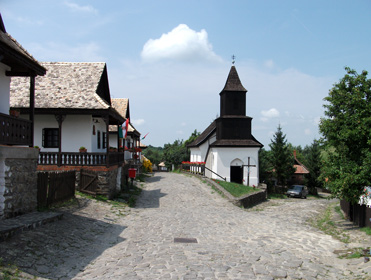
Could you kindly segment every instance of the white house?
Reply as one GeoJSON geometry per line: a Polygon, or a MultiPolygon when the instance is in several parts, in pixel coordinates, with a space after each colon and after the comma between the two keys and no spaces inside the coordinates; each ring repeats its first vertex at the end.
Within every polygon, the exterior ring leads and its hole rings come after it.
{"type": "Polygon", "coordinates": [[[232,66],[224,88],[220,93],[220,117],[213,121],[201,134],[195,141],[188,145],[191,151],[190,162],[205,162],[205,176],[216,179],[225,178],[226,181],[235,182],[247,185],[258,185],[259,181],[259,167],[258,152],[263,145],[255,139],[251,132],[251,117],[246,116],[246,94],[247,90],[242,86],[237,72],[235,66],[232,66]]]}
{"type": "MultiPolygon", "coordinates": [[[[140,159],[140,153],[138,149],[139,147],[141,150],[140,138],[141,134],[129,121],[127,134],[126,138],[118,139],[117,126],[110,125],[109,129],[110,133],[110,146],[115,148],[122,147],[123,149],[128,148],[125,152],[125,160],[129,160],[136,159],[140,159]]],[[[120,113],[123,118],[130,120],[130,116],[129,99],[127,98],[114,98],[111,100],[112,106],[116,111],[120,113]]]]}
{"type": "MultiPolygon", "coordinates": [[[[35,118],[34,145],[40,148],[40,156],[49,156],[48,162],[38,162],[42,164],[52,164],[57,162],[44,152],[55,153],[58,158],[58,165],[66,164],[68,153],[78,153],[80,147],[85,147],[89,153],[108,153],[109,145],[109,125],[121,126],[125,119],[111,105],[106,63],[100,62],[96,63],[86,62],[42,62],[42,66],[47,69],[47,74],[42,77],[37,77],[35,83],[35,89],[37,93],[35,99],[35,118]]],[[[11,80],[10,94],[10,103],[12,108],[20,110],[22,116],[28,115],[30,105],[27,97],[29,88],[29,84],[24,77],[16,77],[11,80]]]]}

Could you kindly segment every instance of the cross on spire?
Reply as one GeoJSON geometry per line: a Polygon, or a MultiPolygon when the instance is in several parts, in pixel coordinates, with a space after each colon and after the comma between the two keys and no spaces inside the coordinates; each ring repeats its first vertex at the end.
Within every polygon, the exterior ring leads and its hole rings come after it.
{"type": "Polygon", "coordinates": [[[232,55],[232,63],[234,66],[235,62],[235,57],[236,59],[235,55],[232,55]]]}

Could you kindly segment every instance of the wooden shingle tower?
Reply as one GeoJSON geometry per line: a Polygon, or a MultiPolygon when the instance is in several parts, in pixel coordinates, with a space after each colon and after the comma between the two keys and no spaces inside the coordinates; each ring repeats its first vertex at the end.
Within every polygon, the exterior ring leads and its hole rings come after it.
{"type": "Polygon", "coordinates": [[[205,129],[197,139],[188,146],[191,151],[191,156],[190,161],[197,162],[206,162],[206,167],[213,172],[206,171],[206,176],[217,179],[219,178],[215,173],[233,182],[255,185],[259,184],[258,171],[258,155],[259,149],[264,146],[255,139],[251,132],[252,128],[252,118],[246,115],[246,90],[242,84],[239,77],[235,66],[233,65],[230,70],[227,80],[223,89],[220,93],[220,117],[215,120],[209,127],[205,129]]]}

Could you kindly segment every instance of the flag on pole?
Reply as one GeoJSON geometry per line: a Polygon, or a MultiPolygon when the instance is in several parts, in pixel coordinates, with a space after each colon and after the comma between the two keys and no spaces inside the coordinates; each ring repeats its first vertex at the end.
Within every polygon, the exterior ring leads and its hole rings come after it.
{"type": "Polygon", "coordinates": [[[126,119],[125,123],[122,124],[122,128],[120,138],[122,135],[122,138],[126,139],[128,130],[129,120],[130,119],[126,119]]]}
{"type": "Polygon", "coordinates": [[[147,133],[143,138],[142,136],[142,140],[146,138],[146,136],[150,133],[147,133]]]}

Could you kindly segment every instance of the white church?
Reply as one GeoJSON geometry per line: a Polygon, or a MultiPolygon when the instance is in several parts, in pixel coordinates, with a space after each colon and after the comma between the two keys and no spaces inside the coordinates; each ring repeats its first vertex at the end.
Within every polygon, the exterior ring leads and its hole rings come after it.
{"type": "Polygon", "coordinates": [[[210,178],[217,179],[224,178],[228,181],[253,186],[259,185],[259,167],[258,152],[263,146],[260,142],[255,139],[251,132],[251,126],[252,118],[246,115],[246,90],[241,83],[235,66],[233,65],[230,70],[226,83],[223,89],[220,93],[220,117],[213,121],[200,135],[196,140],[188,145],[191,153],[190,158],[190,162],[205,162],[205,176],[210,178]]]}

